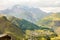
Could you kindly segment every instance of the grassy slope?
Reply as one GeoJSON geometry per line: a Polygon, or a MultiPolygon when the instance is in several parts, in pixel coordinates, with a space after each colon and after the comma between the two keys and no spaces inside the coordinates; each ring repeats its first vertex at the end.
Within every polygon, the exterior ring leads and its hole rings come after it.
{"type": "Polygon", "coordinates": [[[30,31],[37,30],[44,30],[49,31],[54,33],[54,30],[51,29],[46,27],[38,26],[30,22],[23,19],[19,19],[14,17],[9,17],[8,19],[14,24],[21,28],[23,31],[24,32],[27,30],[32,30],[30,31]]]}
{"type": "Polygon", "coordinates": [[[40,25],[44,27],[53,28],[57,34],[60,34],[60,30],[59,32],[60,26],[60,13],[55,13],[51,15],[47,17],[46,17],[43,19],[37,22],[37,25],[41,26],[40,25]]]}
{"type": "Polygon", "coordinates": [[[12,23],[16,25],[22,29],[23,31],[28,30],[41,30],[45,29],[50,30],[50,29],[46,27],[38,26],[37,25],[30,22],[23,19],[19,19],[15,17],[8,17],[8,20],[12,23]]]}
{"type": "MultiPolygon", "coordinates": [[[[24,34],[23,32],[25,32],[25,30],[45,30],[45,28],[47,32],[47,30],[53,32],[53,33],[55,32],[51,31],[51,29],[46,27],[38,26],[30,22],[23,19],[19,19],[15,17],[10,17],[6,16],[8,17],[3,16],[1,17],[0,18],[0,33],[7,33],[15,37],[17,39],[15,40],[20,40],[18,39],[22,40],[24,37],[23,33],[24,34]]],[[[44,32],[43,31],[43,33],[44,33],[44,32]]]]}
{"type": "Polygon", "coordinates": [[[6,19],[6,17],[2,16],[4,17],[0,17],[0,33],[7,33],[12,35],[13,36],[17,39],[21,39],[22,40],[23,36],[23,33],[21,29],[15,25],[11,23],[11,22],[6,19]]]}

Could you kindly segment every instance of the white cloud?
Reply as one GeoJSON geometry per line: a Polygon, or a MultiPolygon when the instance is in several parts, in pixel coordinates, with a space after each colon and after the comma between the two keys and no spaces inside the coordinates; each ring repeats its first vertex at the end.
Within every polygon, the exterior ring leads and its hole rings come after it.
{"type": "Polygon", "coordinates": [[[21,4],[22,5],[23,4],[33,6],[44,7],[48,7],[46,6],[51,7],[60,6],[60,0],[0,0],[0,5],[7,5],[7,7],[10,3],[10,5],[15,4],[21,4]]]}
{"type": "Polygon", "coordinates": [[[60,12],[60,7],[41,7],[40,9],[46,12],[60,12]]]}
{"type": "Polygon", "coordinates": [[[55,10],[59,11],[60,9],[60,0],[0,0],[0,10],[8,8],[16,4],[25,5],[36,7],[40,7],[44,12],[44,10],[47,11],[54,11],[52,10],[56,11],[55,10]],[[51,8],[48,8],[49,7],[51,8]],[[59,8],[56,8],[57,7],[59,8]],[[55,9],[54,10],[54,8],[55,8],[55,9]]]}

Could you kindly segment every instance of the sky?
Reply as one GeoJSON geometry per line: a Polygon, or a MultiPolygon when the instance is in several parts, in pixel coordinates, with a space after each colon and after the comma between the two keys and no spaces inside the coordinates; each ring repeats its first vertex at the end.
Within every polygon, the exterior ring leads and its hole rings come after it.
{"type": "Polygon", "coordinates": [[[12,7],[12,6],[17,4],[22,5],[27,5],[31,7],[36,7],[46,12],[60,12],[60,0],[0,0],[0,10],[2,10],[12,7]]]}

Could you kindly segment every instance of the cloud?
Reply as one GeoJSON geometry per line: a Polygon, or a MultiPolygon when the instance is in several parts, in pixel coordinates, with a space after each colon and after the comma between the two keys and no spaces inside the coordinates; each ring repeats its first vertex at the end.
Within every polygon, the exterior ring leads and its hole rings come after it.
{"type": "MultiPolygon", "coordinates": [[[[33,6],[42,7],[60,7],[60,0],[39,0],[37,1],[33,2],[35,1],[30,1],[33,3],[29,5],[33,6]]],[[[28,2],[28,4],[29,4],[29,3],[28,2]]]]}
{"type": "Polygon", "coordinates": [[[48,13],[51,12],[60,12],[60,7],[41,7],[40,9],[48,13]]]}
{"type": "Polygon", "coordinates": [[[1,10],[12,7],[12,6],[17,4],[21,5],[25,5],[33,7],[38,7],[42,9],[44,11],[48,11],[46,12],[50,11],[54,11],[52,10],[56,11],[55,10],[59,11],[60,9],[60,0],[0,0],[0,10],[1,10]],[[48,9],[48,7],[49,7],[49,8],[48,9]],[[59,8],[56,8],[57,7],[59,8]],[[54,8],[55,8],[55,9],[54,10],[54,8]],[[59,9],[59,10],[58,10],[58,9],[59,9]]]}
{"type": "Polygon", "coordinates": [[[44,7],[60,7],[60,0],[0,0],[0,4],[1,6],[4,5],[8,6],[14,4],[26,5],[31,6],[44,7]]]}

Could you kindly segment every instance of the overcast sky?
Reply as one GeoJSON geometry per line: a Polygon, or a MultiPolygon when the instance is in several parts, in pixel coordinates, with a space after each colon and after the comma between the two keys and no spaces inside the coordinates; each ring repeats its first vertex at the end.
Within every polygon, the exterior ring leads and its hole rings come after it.
{"type": "Polygon", "coordinates": [[[0,0],[0,10],[2,10],[10,7],[17,4],[24,5],[32,6],[33,7],[37,7],[46,12],[50,12],[51,11],[56,12],[60,12],[60,0],[0,0]]]}

